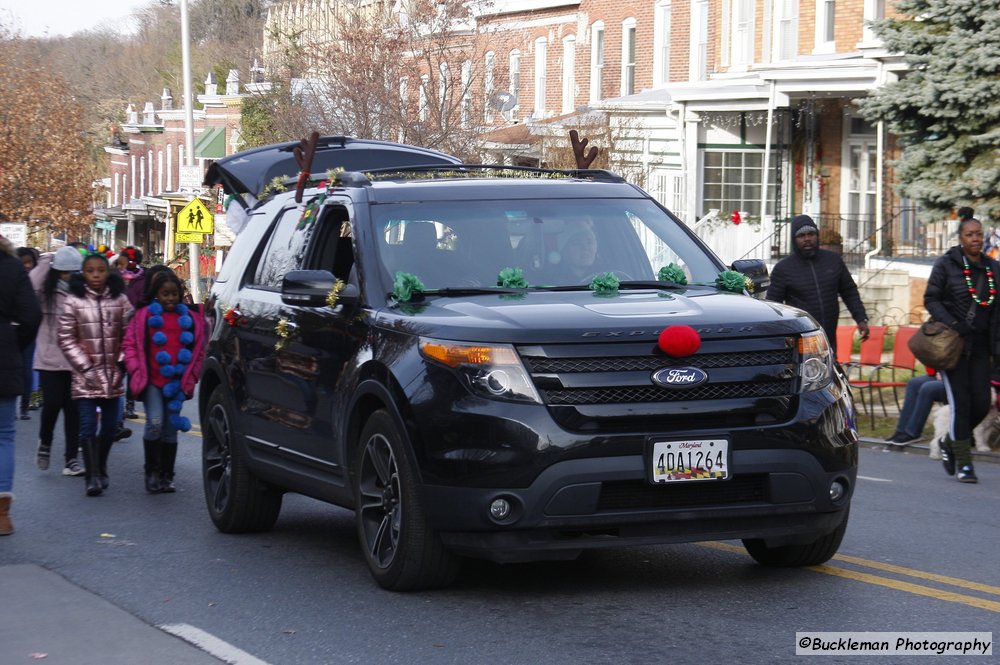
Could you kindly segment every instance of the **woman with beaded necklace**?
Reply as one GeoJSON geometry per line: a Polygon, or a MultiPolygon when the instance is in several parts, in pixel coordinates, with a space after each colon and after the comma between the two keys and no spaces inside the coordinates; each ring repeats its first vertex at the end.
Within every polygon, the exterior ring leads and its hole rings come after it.
{"type": "Polygon", "coordinates": [[[191,429],[190,419],[180,415],[183,402],[191,397],[200,374],[205,344],[204,320],[197,307],[183,304],[184,284],[170,269],[154,273],[140,306],[125,335],[123,350],[131,394],[144,400],[147,421],[143,432],[145,487],[149,493],[170,493],[176,491],[173,483],[178,431],[186,432],[191,429]]]}
{"type": "Polygon", "coordinates": [[[962,335],[964,350],[956,367],[941,373],[949,402],[952,406],[952,419],[949,435],[942,444],[942,462],[946,472],[964,483],[976,483],[977,479],[971,458],[972,429],[989,411],[991,396],[991,375],[994,357],[1000,358],[1000,317],[997,302],[996,274],[1000,273],[1000,263],[983,253],[984,236],[982,224],[974,217],[959,222],[959,245],[951,248],[934,263],[924,296],[924,304],[933,319],[949,325],[962,335]]]}

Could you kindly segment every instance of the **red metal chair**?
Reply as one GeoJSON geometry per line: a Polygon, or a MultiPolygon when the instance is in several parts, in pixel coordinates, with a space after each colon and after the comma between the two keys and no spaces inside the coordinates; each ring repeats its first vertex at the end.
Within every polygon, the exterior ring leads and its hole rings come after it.
{"type": "MultiPolygon", "coordinates": [[[[897,409],[901,408],[897,392],[899,388],[905,388],[907,381],[917,374],[917,361],[908,345],[909,339],[916,333],[919,328],[914,326],[899,326],[896,331],[893,343],[893,351],[891,363],[881,365],[873,371],[873,379],[868,384],[871,390],[879,390],[880,401],[883,399],[881,388],[891,388],[897,409]],[[883,375],[886,371],[890,372],[888,378],[883,375]],[[878,380],[874,378],[874,374],[878,374],[878,380]],[[896,374],[903,374],[903,379],[896,374]]],[[[883,400],[883,412],[885,409],[883,400]]]]}
{"type": "Polygon", "coordinates": [[[853,365],[852,357],[853,351],[853,343],[854,335],[857,329],[857,325],[838,325],[836,332],[836,341],[837,347],[836,360],[843,368],[846,373],[849,367],[853,365]]]}
{"type": "MultiPolygon", "coordinates": [[[[859,360],[855,367],[857,373],[855,377],[849,379],[850,386],[857,393],[862,405],[862,409],[868,414],[871,419],[873,430],[875,425],[873,381],[879,369],[884,366],[882,359],[885,337],[889,326],[869,326],[869,338],[861,342],[859,360]],[[865,396],[865,392],[872,393],[868,400],[865,396]]],[[[884,415],[888,415],[881,392],[878,392],[884,415]]]]}

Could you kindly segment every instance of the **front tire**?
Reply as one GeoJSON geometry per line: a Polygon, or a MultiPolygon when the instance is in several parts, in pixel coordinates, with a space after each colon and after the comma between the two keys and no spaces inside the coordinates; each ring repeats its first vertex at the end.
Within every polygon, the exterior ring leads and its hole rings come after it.
{"type": "Polygon", "coordinates": [[[760,539],[746,539],[742,541],[749,555],[762,565],[773,567],[799,567],[823,564],[835,555],[841,543],[847,528],[850,509],[844,511],[843,521],[831,532],[808,544],[771,547],[766,546],[765,541],[760,539]]]}
{"type": "Polygon", "coordinates": [[[266,531],[272,528],[280,512],[283,495],[280,491],[257,479],[248,468],[242,451],[234,440],[230,415],[223,389],[220,385],[214,389],[206,405],[203,432],[202,463],[204,492],[209,513],[215,526],[223,533],[244,533],[266,531]]]}
{"type": "Polygon", "coordinates": [[[405,448],[404,439],[391,415],[383,409],[372,414],[361,435],[355,463],[356,522],[358,537],[371,573],[378,584],[385,589],[400,591],[445,587],[453,582],[459,571],[461,559],[444,548],[438,535],[428,527],[425,513],[418,496],[415,468],[405,448]]]}

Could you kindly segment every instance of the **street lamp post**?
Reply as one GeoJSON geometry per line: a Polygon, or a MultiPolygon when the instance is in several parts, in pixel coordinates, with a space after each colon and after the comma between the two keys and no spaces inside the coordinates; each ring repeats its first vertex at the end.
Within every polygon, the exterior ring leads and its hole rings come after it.
{"type": "MultiPolygon", "coordinates": [[[[188,0],[180,0],[183,80],[185,100],[185,164],[189,167],[195,166],[194,143],[193,112],[194,99],[191,69],[188,0]]],[[[190,291],[194,303],[200,300],[199,270],[200,254],[198,243],[189,243],[190,291]]]]}

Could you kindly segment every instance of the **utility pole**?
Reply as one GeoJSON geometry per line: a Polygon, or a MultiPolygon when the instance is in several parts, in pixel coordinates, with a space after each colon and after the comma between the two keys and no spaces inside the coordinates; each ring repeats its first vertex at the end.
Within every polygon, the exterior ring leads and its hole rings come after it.
{"type": "MultiPolygon", "coordinates": [[[[193,112],[194,99],[191,69],[188,0],[180,0],[181,16],[182,61],[185,104],[185,164],[189,167],[195,166],[194,143],[193,112]]],[[[189,243],[190,294],[195,303],[200,302],[200,245],[196,243],[189,243]]]]}

